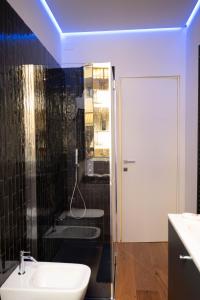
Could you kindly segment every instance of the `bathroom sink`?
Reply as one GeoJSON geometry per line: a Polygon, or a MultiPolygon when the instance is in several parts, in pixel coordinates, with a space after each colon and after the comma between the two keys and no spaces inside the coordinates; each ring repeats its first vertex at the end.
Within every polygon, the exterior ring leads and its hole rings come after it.
{"type": "Polygon", "coordinates": [[[200,215],[199,214],[189,213],[182,213],[182,217],[187,220],[189,220],[200,221],[200,215]]]}
{"type": "Polygon", "coordinates": [[[86,292],[90,277],[91,271],[89,267],[85,265],[79,264],[60,263],[38,262],[37,263],[31,262],[25,262],[25,274],[21,275],[18,274],[18,266],[5,282],[0,289],[1,300],[83,300],[86,292]]]}
{"type": "Polygon", "coordinates": [[[200,215],[191,213],[183,213],[183,214],[179,216],[182,216],[183,223],[182,221],[182,227],[184,228],[184,232],[185,236],[188,236],[193,242],[191,243],[195,244],[200,242],[200,215]]]}
{"type": "Polygon", "coordinates": [[[193,236],[196,240],[200,241],[200,222],[198,221],[190,221],[192,222],[188,222],[187,227],[189,229],[189,233],[192,238],[193,236]]]}

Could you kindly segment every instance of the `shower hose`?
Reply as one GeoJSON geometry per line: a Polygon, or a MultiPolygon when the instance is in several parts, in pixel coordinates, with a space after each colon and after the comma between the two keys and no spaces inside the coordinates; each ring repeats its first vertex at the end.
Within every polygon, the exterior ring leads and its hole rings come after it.
{"type": "Polygon", "coordinates": [[[75,181],[74,185],[73,190],[70,201],[70,214],[72,218],[77,219],[81,219],[85,217],[87,209],[86,206],[84,198],[80,190],[78,183],[78,166],[79,168],[78,159],[78,149],[76,149],[75,154],[75,181]],[[75,216],[72,209],[73,205],[73,201],[75,200],[74,196],[77,189],[77,193],[78,192],[83,203],[83,208],[84,206],[83,213],[79,216],[75,216]]]}

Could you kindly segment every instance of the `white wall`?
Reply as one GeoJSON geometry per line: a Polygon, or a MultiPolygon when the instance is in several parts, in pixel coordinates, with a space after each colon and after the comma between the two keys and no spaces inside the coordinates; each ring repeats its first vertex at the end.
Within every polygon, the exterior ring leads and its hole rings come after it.
{"type": "Polygon", "coordinates": [[[184,74],[184,67],[183,63],[184,59],[184,47],[185,31],[165,32],[137,33],[105,35],[99,35],[68,37],[62,38],[62,65],[63,67],[91,62],[104,62],[108,61],[116,66],[118,77],[128,76],[159,75],[180,75],[184,74]]]}
{"type": "Polygon", "coordinates": [[[36,35],[41,42],[60,65],[61,59],[61,45],[60,36],[55,26],[49,17],[42,4],[40,0],[7,0],[8,2],[23,20],[36,35]]]}
{"type": "Polygon", "coordinates": [[[186,42],[186,106],[186,207],[188,211],[192,211],[196,212],[197,203],[197,143],[198,109],[198,45],[200,45],[200,11],[199,11],[190,27],[188,28],[186,42]]]}
{"type": "MultiPolygon", "coordinates": [[[[65,37],[62,41],[62,67],[73,67],[91,62],[111,62],[116,68],[117,89],[118,101],[120,92],[119,88],[121,77],[154,76],[167,76],[176,75],[180,76],[180,142],[180,184],[180,196],[179,211],[185,211],[185,45],[186,29],[172,32],[131,33],[127,34],[100,35],[65,37]]],[[[120,149],[120,142],[118,146],[120,149]]]]}

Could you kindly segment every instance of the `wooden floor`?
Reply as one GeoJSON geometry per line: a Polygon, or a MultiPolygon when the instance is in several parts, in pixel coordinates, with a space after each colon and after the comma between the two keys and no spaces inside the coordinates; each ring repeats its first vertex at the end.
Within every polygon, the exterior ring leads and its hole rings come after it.
{"type": "Polygon", "coordinates": [[[116,243],[117,260],[116,281],[116,300],[167,300],[168,271],[168,256],[167,243],[116,243]]]}

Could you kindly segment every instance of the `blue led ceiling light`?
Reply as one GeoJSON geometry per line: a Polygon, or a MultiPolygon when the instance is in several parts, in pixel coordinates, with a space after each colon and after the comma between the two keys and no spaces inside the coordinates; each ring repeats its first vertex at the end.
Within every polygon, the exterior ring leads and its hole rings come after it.
{"type": "Polygon", "coordinates": [[[182,29],[181,27],[178,27],[174,28],[161,28],[143,29],[138,29],[120,30],[116,30],[104,31],[100,31],[82,32],[78,32],[66,33],[62,33],[62,36],[76,36],[93,35],[97,35],[116,34],[133,33],[146,33],[150,32],[171,31],[176,31],[182,29]]]}
{"type": "Polygon", "coordinates": [[[17,34],[0,34],[0,41],[23,41],[21,40],[26,41],[31,41],[31,40],[33,41],[37,39],[35,35],[31,33],[32,34],[21,34],[15,33],[17,34]]]}
{"type": "Polygon", "coordinates": [[[200,7],[200,0],[198,0],[191,14],[186,23],[186,26],[189,27],[198,11],[200,7]]]}
{"type": "Polygon", "coordinates": [[[175,31],[180,30],[186,27],[189,27],[192,21],[200,7],[200,0],[198,0],[198,1],[193,10],[191,14],[184,27],[177,27],[163,28],[139,29],[119,30],[98,31],[82,32],[62,32],[62,31],[50,8],[47,3],[46,0],[40,0],[44,8],[52,21],[57,29],[61,37],[72,36],[77,36],[96,35],[116,34],[133,33],[141,33],[156,32],[175,31]]]}
{"type": "Polygon", "coordinates": [[[57,29],[60,35],[61,35],[63,34],[61,29],[51,10],[48,5],[46,1],[47,0],[41,0],[41,2],[47,13],[57,29]]]}

